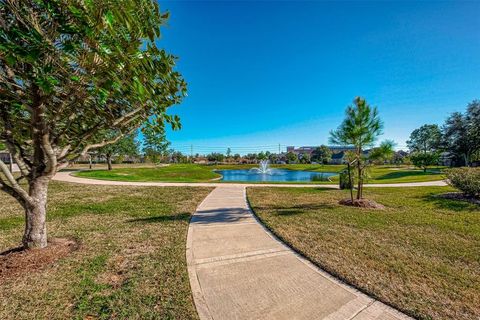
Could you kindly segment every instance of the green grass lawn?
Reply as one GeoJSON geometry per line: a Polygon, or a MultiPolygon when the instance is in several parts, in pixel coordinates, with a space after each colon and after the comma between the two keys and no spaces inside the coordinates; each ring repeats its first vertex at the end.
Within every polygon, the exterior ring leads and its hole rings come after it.
{"type": "Polygon", "coordinates": [[[248,188],[248,197],[253,209],[268,228],[313,262],[364,291],[420,319],[480,319],[480,206],[469,203],[439,198],[434,195],[453,190],[448,187],[423,187],[419,188],[370,188],[365,191],[365,196],[385,205],[387,210],[375,210],[347,207],[337,204],[338,200],[349,196],[345,191],[311,188],[248,188]]]}
{"type": "MultiPolygon", "coordinates": [[[[42,270],[9,279],[0,283],[0,319],[198,319],[191,295],[185,257],[186,237],[190,215],[211,189],[207,188],[175,188],[86,186],[56,182],[52,182],[49,192],[48,227],[50,237],[75,237],[81,244],[81,248],[42,270]]],[[[14,200],[5,194],[0,192],[0,252],[19,246],[24,226],[23,212],[14,200]]]]}
{"type": "MultiPolygon", "coordinates": [[[[124,166],[115,168],[111,171],[105,170],[89,170],[76,173],[78,176],[82,177],[105,180],[132,181],[151,181],[178,182],[205,182],[212,181],[221,177],[221,176],[213,170],[240,169],[248,169],[256,166],[254,165],[214,165],[180,164],[173,164],[168,166],[156,167],[128,167],[124,166]]],[[[433,181],[440,180],[444,178],[440,168],[433,168],[425,173],[421,170],[404,167],[382,166],[374,166],[369,169],[370,178],[367,183],[392,183],[433,181]]],[[[295,164],[291,165],[274,165],[271,167],[295,170],[306,170],[320,172],[338,172],[346,167],[342,165],[310,165],[295,164]]],[[[339,180],[337,175],[331,179],[335,183],[339,180]]],[[[322,183],[315,180],[313,183],[322,183]]]]}

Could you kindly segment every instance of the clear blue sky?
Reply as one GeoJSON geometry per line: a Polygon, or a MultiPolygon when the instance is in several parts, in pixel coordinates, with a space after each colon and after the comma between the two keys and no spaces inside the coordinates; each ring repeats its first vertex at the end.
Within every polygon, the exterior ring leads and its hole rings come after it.
{"type": "Polygon", "coordinates": [[[168,133],[168,138],[176,149],[189,153],[189,145],[194,144],[194,152],[225,151],[228,145],[235,152],[259,151],[257,146],[270,146],[263,149],[275,150],[274,145],[318,145],[327,143],[330,130],[336,128],[342,120],[345,107],[358,95],[365,97],[371,104],[377,106],[385,123],[385,133],[380,139],[393,139],[402,147],[413,129],[425,123],[441,123],[451,112],[464,110],[468,102],[480,96],[480,2],[432,1],[410,2],[282,2],[265,1],[259,2],[207,2],[160,2],[161,11],[170,10],[171,17],[167,27],[163,29],[160,45],[180,57],[178,68],[189,84],[188,96],[182,104],[171,109],[171,113],[180,114],[183,130],[168,133]]]}

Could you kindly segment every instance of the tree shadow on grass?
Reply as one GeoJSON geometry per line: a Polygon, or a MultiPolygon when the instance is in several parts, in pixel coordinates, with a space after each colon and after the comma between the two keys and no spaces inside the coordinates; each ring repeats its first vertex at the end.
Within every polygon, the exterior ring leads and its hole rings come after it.
{"type": "Polygon", "coordinates": [[[473,212],[478,211],[480,214],[480,205],[469,202],[464,200],[458,199],[451,199],[442,197],[442,194],[432,194],[434,193],[422,197],[422,201],[428,202],[433,204],[440,209],[445,209],[458,212],[473,212]]]}
{"type": "Polygon", "coordinates": [[[311,211],[322,210],[331,210],[335,208],[334,204],[324,203],[309,203],[305,204],[300,204],[289,206],[273,205],[255,206],[253,209],[257,211],[262,210],[273,211],[273,215],[280,216],[291,216],[303,214],[308,213],[311,211]]]}
{"type": "Polygon", "coordinates": [[[156,216],[137,218],[128,220],[128,222],[133,223],[160,223],[172,221],[187,221],[190,219],[191,215],[190,213],[186,212],[178,214],[156,216]]]}
{"type": "Polygon", "coordinates": [[[382,180],[395,179],[407,177],[418,176],[424,176],[437,175],[441,173],[442,172],[436,172],[428,171],[425,173],[422,171],[394,171],[396,172],[392,172],[376,177],[375,180],[382,180]]]}

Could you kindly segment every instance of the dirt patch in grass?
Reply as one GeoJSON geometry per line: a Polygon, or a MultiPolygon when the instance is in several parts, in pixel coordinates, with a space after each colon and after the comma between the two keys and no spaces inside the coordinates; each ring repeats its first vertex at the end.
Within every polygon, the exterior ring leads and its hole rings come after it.
{"type": "Polygon", "coordinates": [[[458,192],[448,192],[450,193],[445,193],[437,195],[437,197],[447,199],[457,200],[460,201],[464,201],[479,205],[480,205],[480,199],[474,197],[466,196],[465,194],[458,192]]]}
{"type": "Polygon", "coordinates": [[[372,209],[383,210],[385,209],[385,206],[376,202],[372,200],[366,199],[353,199],[353,201],[350,199],[343,199],[339,201],[339,204],[347,206],[372,209]]]}
{"type": "Polygon", "coordinates": [[[348,191],[305,188],[248,188],[248,197],[253,209],[265,225],[278,236],[318,266],[365,292],[401,310],[418,319],[461,319],[480,320],[480,261],[478,248],[480,248],[480,206],[466,202],[442,198],[436,195],[454,191],[451,187],[418,187],[414,188],[365,188],[365,196],[386,206],[384,210],[362,209],[340,205],[337,200],[348,197],[348,191]]]}
{"type": "Polygon", "coordinates": [[[75,239],[59,238],[54,238],[49,240],[49,244],[46,248],[25,250],[21,247],[11,249],[0,254],[0,283],[7,279],[21,276],[26,273],[32,273],[43,269],[63,258],[80,247],[79,243],[75,239]]]}

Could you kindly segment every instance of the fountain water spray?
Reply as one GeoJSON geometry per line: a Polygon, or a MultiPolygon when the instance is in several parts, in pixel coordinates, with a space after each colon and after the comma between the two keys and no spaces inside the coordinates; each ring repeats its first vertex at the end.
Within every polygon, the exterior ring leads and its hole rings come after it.
{"type": "Polygon", "coordinates": [[[270,174],[272,170],[272,169],[269,168],[269,160],[261,160],[258,168],[253,168],[249,170],[257,173],[266,174],[270,174]]]}

